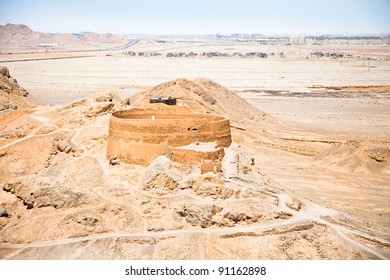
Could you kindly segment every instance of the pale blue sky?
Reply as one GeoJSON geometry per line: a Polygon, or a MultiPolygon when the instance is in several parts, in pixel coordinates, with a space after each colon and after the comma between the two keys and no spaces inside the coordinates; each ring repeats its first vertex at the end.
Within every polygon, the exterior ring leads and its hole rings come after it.
{"type": "Polygon", "coordinates": [[[102,33],[108,32],[130,34],[134,33],[161,34],[211,34],[218,33],[223,34],[240,33],[283,34],[353,34],[390,33],[390,0],[267,0],[159,0],[139,0],[135,1],[113,0],[106,1],[96,0],[59,0],[55,1],[31,0],[0,0],[0,24],[13,23],[20,23],[28,25],[35,31],[48,32],[68,32],[91,31],[102,33]]]}

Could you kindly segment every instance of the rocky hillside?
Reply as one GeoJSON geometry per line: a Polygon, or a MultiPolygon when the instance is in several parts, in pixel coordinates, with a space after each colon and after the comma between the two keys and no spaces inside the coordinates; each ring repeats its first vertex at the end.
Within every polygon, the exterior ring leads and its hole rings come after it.
{"type": "Polygon", "coordinates": [[[37,100],[33,97],[23,88],[18,84],[16,79],[12,78],[7,67],[0,67],[0,112],[4,110],[15,109],[25,109],[34,107],[39,104],[37,100]]]}
{"type": "MultiPolygon", "coordinates": [[[[41,106],[35,110],[16,110],[0,116],[0,259],[389,259],[388,241],[381,241],[365,223],[349,218],[336,211],[322,207],[285,191],[281,186],[261,171],[262,167],[253,161],[251,151],[235,142],[246,131],[237,130],[231,146],[225,149],[225,156],[222,162],[222,172],[202,174],[200,166],[174,162],[163,156],[158,157],[147,167],[111,161],[106,159],[107,136],[110,114],[114,111],[130,108],[128,100],[113,93],[92,95],[67,105],[41,106]]],[[[229,90],[207,79],[188,80],[179,79],[158,86],[146,92],[140,93],[130,101],[133,106],[140,105],[151,97],[171,96],[180,97],[183,103],[199,112],[223,114],[237,122],[267,123],[273,120],[247,103],[229,90]]]]}

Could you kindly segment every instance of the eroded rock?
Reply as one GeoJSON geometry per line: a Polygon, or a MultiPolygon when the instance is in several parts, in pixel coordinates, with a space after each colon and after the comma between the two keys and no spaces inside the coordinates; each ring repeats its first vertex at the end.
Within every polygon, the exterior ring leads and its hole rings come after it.
{"type": "Polygon", "coordinates": [[[367,155],[372,159],[378,162],[385,162],[389,160],[390,158],[390,148],[384,147],[376,147],[372,148],[366,148],[367,155]]]}
{"type": "Polygon", "coordinates": [[[144,183],[143,190],[157,190],[172,191],[176,189],[179,189],[179,185],[177,181],[170,175],[168,171],[171,164],[171,161],[167,158],[163,156],[160,156],[153,161],[148,167],[145,171],[144,176],[144,183]]]}
{"type": "Polygon", "coordinates": [[[0,217],[9,217],[9,215],[5,208],[4,207],[0,205],[0,217]]]}
{"type": "Polygon", "coordinates": [[[16,182],[7,183],[3,186],[3,190],[11,193],[21,200],[28,209],[44,207],[64,208],[77,207],[92,202],[86,193],[80,190],[74,190],[68,187],[62,186],[58,183],[53,184],[42,181],[14,181],[16,182]]]}
{"type": "Polygon", "coordinates": [[[199,226],[205,228],[212,226],[214,224],[213,217],[218,213],[222,211],[223,207],[216,205],[196,205],[190,204],[192,205],[184,205],[182,209],[176,210],[177,214],[185,218],[186,222],[194,226],[199,226]]]}
{"type": "Polygon", "coordinates": [[[19,85],[16,79],[12,78],[7,67],[3,66],[4,67],[0,67],[0,111],[4,110],[17,109],[25,109],[34,107],[39,104],[36,99],[31,96],[26,90],[19,85]]]}
{"type": "Polygon", "coordinates": [[[293,199],[290,201],[286,203],[286,206],[293,210],[298,211],[301,209],[302,205],[298,200],[294,198],[295,199],[293,199]]]}

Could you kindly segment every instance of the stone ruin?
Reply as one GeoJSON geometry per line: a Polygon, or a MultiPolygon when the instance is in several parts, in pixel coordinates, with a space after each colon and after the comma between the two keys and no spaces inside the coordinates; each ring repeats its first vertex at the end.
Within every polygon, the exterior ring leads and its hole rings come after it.
{"type": "Polygon", "coordinates": [[[170,106],[158,103],[141,108],[133,108],[126,110],[114,112],[110,117],[108,139],[107,152],[106,157],[110,160],[114,159],[127,163],[143,165],[149,165],[157,156],[164,155],[174,161],[186,164],[198,163],[202,163],[201,168],[202,172],[219,172],[221,169],[221,161],[224,155],[224,147],[229,147],[231,143],[231,138],[230,123],[228,119],[217,115],[194,113],[189,107],[183,106],[170,106]]]}
{"type": "Polygon", "coordinates": [[[151,104],[156,103],[164,103],[164,104],[172,106],[173,105],[177,105],[177,98],[168,97],[170,98],[159,97],[161,98],[151,98],[150,101],[151,104]]]}

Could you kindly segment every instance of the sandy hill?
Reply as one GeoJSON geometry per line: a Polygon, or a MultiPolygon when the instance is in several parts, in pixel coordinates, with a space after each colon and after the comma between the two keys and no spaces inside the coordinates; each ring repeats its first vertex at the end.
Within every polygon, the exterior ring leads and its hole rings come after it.
{"type": "Polygon", "coordinates": [[[44,47],[49,47],[52,49],[89,49],[109,47],[115,45],[122,44],[125,42],[123,38],[110,34],[98,34],[93,32],[69,33],[46,33],[36,32],[26,25],[20,24],[8,24],[4,25],[0,25],[0,48],[4,51],[10,52],[25,49],[44,50],[44,47]]]}
{"type": "Polygon", "coordinates": [[[33,30],[29,27],[25,25],[21,24],[9,24],[9,23],[5,25],[0,25],[0,34],[3,35],[11,35],[13,36],[25,34],[27,35],[31,35],[33,32],[33,30]]]}
{"type": "MultiPolygon", "coordinates": [[[[235,141],[239,143],[257,142],[261,141],[280,144],[285,147],[289,146],[289,150],[300,149],[316,150],[316,146],[309,142],[302,142],[281,140],[286,133],[290,135],[294,133],[299,136],[301,134],[315,138],[320,136],[303,131],[300,131],[273,118],[264,112],[254,107],[234,92],[219,84],[207,78],[198,78],[194,80],[189,80],[184,78],[180,78],[156,86],[150,89],[135,95],[131,98],[131,105],[135,107],[149,104],[149,98],[170,97],[174,97],[178,98],[178,102],[186,105],[196,112],[215,114],[224,116],[230,120],[232,126],[246,129],[245,131],[235,135],[235,141]]],[[[387,172],[389,161],[386,155],[386,149],[376,148],[360,142],[360,147],[355,147],[352,142],[336,146],[323,150],[313,159],[319,161],[324,165],[337,168],[347,172],[363,172],[368,173],[372,172],[376,173],[387,172]]],[[[273,147],[275,150],[279,147],[273,147]]]]}
{"type": "Polygon", "coordinates": [[[4,110],[11,109],[25,109],[34,107],[39,104],[37,100],[33,97],[23,88],[19,86],[16,79],[12,78],[7,67],[0,67],[0,112],[4,110]]]}
{"type": "MultiPolygon", "coordinates": [[[[41,106],[35,110],[15,110],[0,117],[0,259],[293,259],[352,259],[389,258],[389,248],[367,251],[366,247],[355,246],[359,239],[349,241],[347,234],[352,230],[339,224],[335,227],[328,221],[345,218],[337,212],[322,207],[286,192],[260,172],[261,166],[254,165],[246,148],[234,142],[225,152],[222,172],[202,174],[198,165],[188,165],[170,161],[166,156],[158,157],[147,167],[121,163],[113,165],[106,159],[107,136],[110,114],[114,111],[129,108],[128,101],[113,93],[92,95],[67,105],[41,106]]],[[[255,109],[232,92],[208,79],[197,79],[193,81],[179,79],[161,85],[132,97],[131,104],[137,106],[149,102],[149,97],[173,96],[181,98],[183,103],[200,112],[222,114],[237,122],[274,122],[266,114],[255,109]]],[[[368,230],[363,223],[356,221],[356,228],[368,230]]],[[[246,131],[237,130],[236,136],[246,131]]],[[[353,234],[362,234],[354,229],[353,234]]]]}
{"type": "MultiPolygon", "coordinates": [[[[36,43],[34,44],[39,44],[43,38],[43,34],[38,32],[34,32],[31,28],[25,25],[21,24],[8,24],[4,25],[0,25],[0,47],[2,48],[13,47],[22,45],[36,43]]],[[[1,50],[4,51],[6,50],[1,50]]]]}
{"type": "Polygon", "coordinates": [[[207,78],[198,78],[192,81],[184,78],[180,78],[156,86],[144,92],[140,92],[131,98],[131,106],[140,106],[149,103],[149,98],[170,97],[178,98],[180,102],[190,107],[193,111],[197,112],[215,114],[224,116],[230,119],[232,124],[241,124],[250,121],[271,123],[275,122],[269,115],[262,111],[255,108],[250,104],[232,91],[221,85],[207,78]]]}

